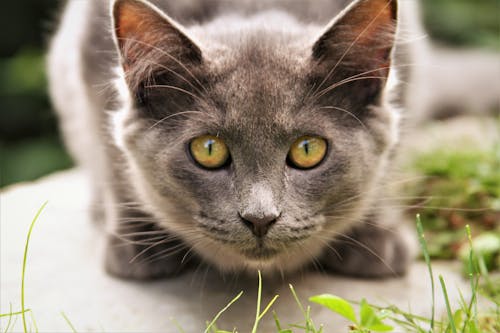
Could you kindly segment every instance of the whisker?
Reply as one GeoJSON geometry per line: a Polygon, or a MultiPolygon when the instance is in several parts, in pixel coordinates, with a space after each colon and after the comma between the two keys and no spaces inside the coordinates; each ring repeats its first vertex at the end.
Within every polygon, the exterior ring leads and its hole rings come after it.
{"type": "Polygon", "coordinates": [[[164,230],[153,230],[151,231],[141,231],[129,233],[121,234],[119,234],[123,237],[132,237],[136,236],[155,235],[159,235],[168,236],[169,234],[164,230]]]}
{"type": "Polygon", "coordinates": [[[377,78],[384,79],[387,77],[373,76],[365,76],[365,75],[378,72],[378,71],[386,69],[393,69],[411,67],[415,67],[419,65],[415,64],[401,64],[399,65],[395,65],[379,67],[356,74],[348,77],[336,82],[320,91],[314,95],[314,98],[317,99],[332,90],[346,83],[352,82],[349,79],[361,79],[366,78],[375,79],[377,78]]]}
{"type": "Polygon", "coordinates": [[[156,46],[150,44],[136,39],[130,38],[123,38],[124,41],[136,43],[149,47],[163,55],[167,56],[169,58],[179,65],[183,69],[193,78],[200,87],[206,91],[206,89],[204,86],[196,76],[179,60],[164,50],[161,49],[156,46]]]}
{"type": "Polygon", "coordinates": [[[117,248],[132,245],[148,246],[154,243],[158,242],[158,240],[165,242],[175,241],[176,240],[180,238],[176,237],[169,237],[171,238],[163,237],[159,237],[159,236],[136,240],[137,239],[131,239],[122,237],[121,238],[119,234],[112,234],[112,233],[107,235],[115,237],[121,241],[121,242],[113,246],[117,248]]]}
{"type": "Polygon", "coordinates": [[[170,85],[158,85],[154,84],[152,85],[148,85],[144,87],[147,88],[163,88],[175,90],[182,92],[192,97],[197,100],[202,101],[203,101],[203,99],[189,91],[179,87],[170,85]]]}
{"type": "Polygon", "coordinates": [[[325,236],[320,237],[319,235],[315,235],[314,238],[319,241],[324,245],[324,247],[330,250],[341,260],[342,258],[341,254],[332,246],[331,247],[331,242],[334,240],[330,238],[326,238],[325,236]]]}
{"type": "Polygon", "coordinates": [[[162,240],[155,242],[152,244],[146,247],[135,255],[135,256],[130,259],[129,263],[132,263],[138,258],[144,254],[148,251],[155,247],[166,243],[164,239],[160,239],[162,240]]]}
{"type": "Polygon", "coordinates": [[[188,84],[198,93],[202,96],[207,92],[205,88],[205,93],[199,90],[196,86],[192,84],[193,83],[184,77],[184,76],[177,72],[161,64],[149,60],[148,62],[154,65],[172,73],[188,84]]]}
{"type": "Polygon", "coordinates": [[[323,90],[316,96],[315,97],[316,99],[321,97],[325,94],[332,90],[348,83],[370,79],[384,79],[387,77],[381,76],[364,76],[360,77],[350,77],[337,82],[328,87],[323,90]]]}
{"type": "Polygon", "coordinates": [[[160,256],[158,256],[154,258],[149,258],[145,260],[141,261],[141,263],[145,264],[149,264],[160,261],[165,259],[183,252],[184,251],[189,247],[186,246],[182,246],[184,247],[180,247],[174,250],[170,249],[172,251],[168,252],[166,251],[160,256]]]}
{"type": "Polygon", "coordinates": [[[118,222],[129,223],[134,223],[141,224],[139,223],[149,224],[153,224],[158,221],[158,219],[151,217],[123,217],[117,219],[118,222]]]}
{"type": "Polygon", "coordinates": [[[324,268],[320,261],[318,260],[317,256],[315,256],[310,252],[308,248],[304,243],[303,241],[298,241],[297,244],[304,252],[310,260],[309,260],[313,265],[316,271],[323,272],[324,272],[324,268]]]}
{"type": "Polygon", "coordinates": [[[368,129],[366,125],[353,113],[345,109],[339,107],[333,106],[323,106],[325,107],[320,107],[320,109],[332,109],[340,111],[345,113],[349,115],[359,122],[359,124],[367,131],[368,131],[368,129]]]}
{"type": "Polygon", "coordinates": [[[133,258],[134,260],[146,253],[153,248],[159,245],[168,245],[170,242],[172,246],[165,249],[154,253],[147,257],[145,257],[142,263],[150,263],[154,261],[163,259],[189,247],[187,244],[178,237],[170,237],[172,238],[162,240],[144,249],[140,252],[133,258]]]}
{"type": "Polygon", "coordinates": [[[389,233],[393,234],[397,234],[397,232],[394,227],[384,225],[380,223],[372,222],[369,220],[365,220],[363,223],[372,227],[374,227],[389,233]]]}
{"type": "Polygon", "coordinates": [[[165,117],[157,121],[151,126],[146,130],[150,130],[152,129],[164,121],[165,121],[176,116],[178,116],[188,114],[203,114],[203,112],[199,111],[191,110],[189,111],[185,111],[172,114],[165,117]]]}
{"type": "Polygon", "coordinates": [[[396,273],[388,263],[379,255],[373,250],[365,244],[354,238],[347,235],[343,233],[335,233],[340,237],[342,237],[347,239],[353,242],[354,245],[358,245],[370,253],[375,257],[385,266],[390,270],[392,274],[396,275],[396,273]]]}
{"type": "Polygon", "coordinates": [[[187,258],[189,258],[188,256],[193,252],[194,248],[192,247],[189,248],[189,249],[184,255],[181,261],[181,264],[185,262],[187,258]]]}
{"type": "Polygon", "coordinates": [[[415,176],[417,177],[404,178],[406,179],[390,182],[386,182],[375,185],[375,186],[367,191],[364,191],[358,194],[349,197],[334,204],[333,206],[329,207],[329,209],[335,208],[353,201],[359,198],[375,192],[384,188],[403,184],[412,182],[417,181],[428,178],[428,176],[415,176]]]}

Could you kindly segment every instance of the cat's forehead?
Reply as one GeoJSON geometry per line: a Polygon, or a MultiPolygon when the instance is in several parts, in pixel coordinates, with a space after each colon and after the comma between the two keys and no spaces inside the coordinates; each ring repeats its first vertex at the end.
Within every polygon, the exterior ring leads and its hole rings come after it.
{"type": "Polygon", "coordinates": [[[203,39],[210,39],[229,44],[240,36],[250,35],[257,31],[261,30],[267,34],[277,36],[282,35],[297,38],[317,33],[319,26],[313,23],[306,23],[298,21],[296,17],[283,11],[275,10],[268,10],[255,13],[252,15],[240,15],[235,13],[220,16],[212,21],[199,26],[190,26],[189,31],[203,43],[203,39]]]}
{"type": "Polygon", "coordinates": [[[324,117],[312,117],[311,105],[306,105],[307,96],[311,89],[310,81],[312,45],[320,31],[320,27],[297,22],[294,18],[286,14],[271,11],[247,18],[240,17],[226,18],[203,27],[196,28],[192,31],[200,43],[206,66],[207,84],[210,100],[208,104],[213,106],[206,112],[214,112],[220,115],[216,127],[228,130],[233,133],[239,132],[244,136],[254,136],[275,138],[289,136],[298,129],[315,133],[315,128],[324,124],[324,117]],[[307,111],[309,116],[302,117],[307,111]]]}
{"type": "Polygon", "coordinates": [[[276,11],[267,11],[250,17],[232,16],[221,18],[202,28],[196,28],[194,32],[202,46],[204,56],[213,66],[213,70],[220,73],[235,71],[239,73],[250,73],[256,76],[271,72],[278,73],[288,72],[293,73],[301,69],[306,59],[309,59],[314,38],[318,31],[318,27],[297,22],[295,18],[282,12],[276,11]]]}
{"type": "Polygon", "coordinates": [[[283,36],[270,35],[261,30],[254,30],[213,53],[208,59],[211,82],[212,97],[217,99],[218,104],[224,105],[227,118],[237,118],[251,114],[263,118],[269,121],[273,118],[279,118],[297,108],[306,90],[307,59],[302,49],[291,43],[287,44],[283,36]]]}

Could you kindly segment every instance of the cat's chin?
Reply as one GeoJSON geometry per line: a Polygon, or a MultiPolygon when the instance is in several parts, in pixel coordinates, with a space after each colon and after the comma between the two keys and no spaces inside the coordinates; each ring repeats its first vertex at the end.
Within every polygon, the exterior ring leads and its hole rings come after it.
{"type": "Polygon", "coordinates": [[[210,242],[194,245],[197,251],[203,259],[210,263],[215,265],[218,269],[224,272],[244,272],[253,273],[260,269],[261,273],[272,275],[277,274],[290,273],[296,271],[305,266],[310,262],[312,258],[318,257],[324,249],[320,243],[312,239],[301,242],[300,246],[297,244],[279,248],[263,245],[254,247],[242,248],[229,247],[215,242],[210,242]]]}
{"type": "Polygon", "coordinates": [[[272,248],[263,246],[252,249],[244,249],[241,251],[242,255],[246,257],[248,260],[265,261],[271,261],[278,256],[282,252],[277,249],[272,248]]]}

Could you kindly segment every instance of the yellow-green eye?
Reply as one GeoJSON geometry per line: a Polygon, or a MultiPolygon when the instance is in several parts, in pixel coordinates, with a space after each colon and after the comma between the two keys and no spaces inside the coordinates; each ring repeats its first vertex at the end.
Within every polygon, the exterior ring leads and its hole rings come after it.
{"type": "Polygon", "coordinates": [[[302,136],[295,141],[292,145],[288,154],[288,158],[289,164],[294,167],[301,169],[309,169],[314,167],[318,165],[324,158],[326,154],[327,148],[327,144],[326,140],[320,137],[310,136],[302,136]]]}
{"type": "Polygon", "coordinates": [[[227,147],[223,140],[215,136],[209,135],[205,135],[196,138],[192,140],[189,147],[191,155],[196,162],[202,166],[208,169],[214,169],[219,168],[225,165],[229,158],[229,152],[227,147]]]}

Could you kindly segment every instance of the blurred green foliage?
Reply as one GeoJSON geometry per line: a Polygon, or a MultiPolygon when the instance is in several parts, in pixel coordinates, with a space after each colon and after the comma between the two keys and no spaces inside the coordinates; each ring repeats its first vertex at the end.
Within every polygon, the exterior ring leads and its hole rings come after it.
{"type": "Polygon", "coordinates": [[[70,167],[72,162],[62,146],[57,130],[55,117],[52,111],[46,91],[47,84],[44,67],[44,58],[42,52],[33,48],[28,48],[19,50],[15,57],[0,59],[0,111],[0,133],[0,187],[16,182],[35,179],[52,171],[70,167]]]}
{"type": "Polygon", "coordinates": [[[25,0],[21,1],[3,1],[0,16],[2,27],[0,31],[0,187],[20,181],[32,180],[53,171],[70,167],[72,163],[62,145],[58,134],[56,122],[46,90],[47,82],[45,74],[44,55],[46,36],[49,36],[60,1],[56,0],[25,0]]]}
{"type": "Polygon", "coordinates": [[[500,50],[500,0],[423,0],[424,6],[424,21],[427,29],[431,37],[445,44],[456,46],[473,46],[488,47],[493,49],[500,50]]]}
{"type": "MultiPolygon", "coordinates": [[[[46,48],[46,41],[55,28],[56,17],[63,0],[24,0],[20,1],[2,1],[0,39],[0,187],[23,180],[31,180],[52,171],[70,167],[71,162],[62,145],[46,91],[46,81],[43,55],[46,48]]],[[[500,0],[422,0],[425,6],[424,10],[425,22],[433,38],[450,45],[467,46],[483,46],[500,49],[500,0]]]]}
{"type": "Polygon", "coordinates": [[[29,139],[6,146],[0,146],[2,158],[9,162],[2,165],[2,177],[7,180],[6,184],[35,179],[51,172],[62,169],[69,168],[72,164],[71,160],[64,150],[57,138],[48,136],[36,139],[29,139]]]}
{"type": "Polygon", "coordinates": [[[410,215],[420,214],[427,234],[428,240],[429,253],[432,257],[444,259],[456,257],[464,242],[463,232],[465,225],[470,225],[473,236],[489,231],[500,236],[500,142],[491,149],[482,151],[467,147],[460,150],[440,149],[416,156],[410,168],[424,176],[418,183],[409,185],[405,192],[409,193],[417,198],[409,204],[415,208],[410,211],[410,215]]]}

